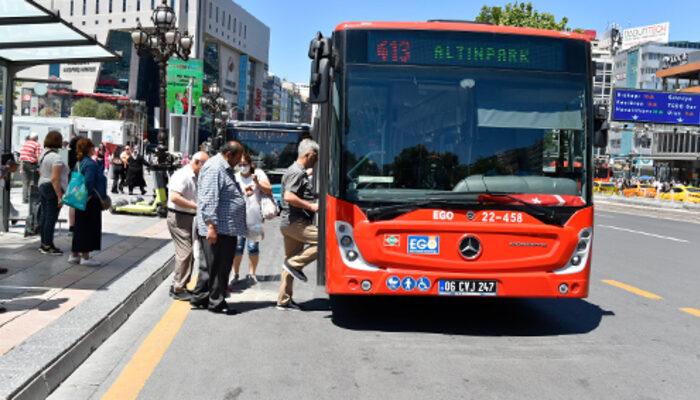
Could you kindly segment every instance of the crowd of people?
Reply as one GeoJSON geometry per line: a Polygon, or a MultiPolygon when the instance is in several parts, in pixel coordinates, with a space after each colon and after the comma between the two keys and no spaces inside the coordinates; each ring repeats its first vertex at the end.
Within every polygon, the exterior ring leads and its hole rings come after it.
{"type": "MultiPolygon", "coordinates": [[[[175,271],[169,294],[175,299],[190,302],[193,306],[219,313],[236,313],[226,301],[227,294],[243,281],[256,285],[261,241],[264,237],[264,220],[279,216],[284,243],[285,259],[280,267],[281,277],[277,306],[279,310],[295,310],[301,308],[293,299],[293,280],[308,281],[302,269],[317,258],[318,231],[313,218],[318,210],[317,195],[311,176],[319,151],[318,143],[308,138],[299,143],[297,160],[287,169],[282,179],[282,211],[278,210],[272,198],[272,188],[266,173],[258,169],[240,141],[226,142],[217,154],[212,156],[203,151],[194,154],[185,165],[173,173],[168,182],[167,225],[175,246],[175,271]],[[241,263],[247,251],[249,262],[248,274],[240,279],[241,263]],[[193,291],[187,290],[196,261],[198,270],[197,281],[193,291]]],[[[65,254],[54,242],[55,228],[59,214],[77,173],[88,195],[84,209],[69,207],[69,228],[73,235],[68,262],[92,267],[101,265],[93,256],[101,249],[102,223],[101,214],[105,209],[104,200],[107,196],[107,168],[111,167],[113,179],[112,193],[122,192],[125,185],[132,194],[134,188],[140,188],[145,195],[144,167],[150,164],[128,145],[110,154],[103,144],[96,148],[89,138],[75,137],[66,142],[59,131],[50,131],[41,146],[36,135],[30,135],[21,152],[21,169],[28,172],[23,197],[29,197],[32,185],[36,185],[39,199],[38,225],[41,239],[39,249],[42,254],[59,256],[65,254]],[[68,147],[67,163],[61,155],[60,149],[68,147]]],[[[17,170],[18,165],[12,160],[3,163],[2,178],[17,170]]]]}
{"type": "MultiPolygon", "coordinates": [[[[104,208],[103,202],[107,195],[106,191],[107,181],[104,171],[105,150],[101,146],[98,152],[89,138],[75,137],[69,142],[65,141],[61,133],[57,131],[49,131],[42,145],[38,141],[38,135],[31,133],[20,150],[20,162],[23,180],[22,200],[30,203],[30,211],[26,223],[29,227],[33,223],[32,219],[36,219],[36,223],[40,237],[39,251],[44,254],[59,256],[64,254],[63,250],[57,247],[54,242],[55,228],[60,212],[64,205],[64,195],[68,189],[71,173],[77,173],[81,176],[87,195],[85,210],[69,208],[69,229],[72,233],[71,251],[67,262],[89,266],[99,266],[98,262],[90,254],[101,249],[101,214],[104,208]],[[59,151],[68,147],[67,163],[59,151]],[[36,202],[31,200],[35,191],[38,197],[36,202]]],[[[14,161],[10,161],[9,165],[15,165],[14,161]]],[[[5,167],[10,172],[15,172],[5,167]]],[[[9,184],[8,178],[5,184],[9,184]]]]}
{"type": "MultiPolygon", "coordinates": [[[[177,300],[189,301],[194,307],[205,308],[213,312],[232,314],[236,311],[226,300],[227,294],[239,280],[241,261],[247,249],[249,259],[249,273],[245,279],[252,283],[257,283],[256,269],[258,264],[261,241],[264,235],[263,220],[263,201],[271,196],[271,185],[263,171],[256,168],[241,142],[231,141],[222,146],[218,154],[210,158],[205,152],[196,153],[188,164],[175,172],[169,181],[168,226],[175,245],[176,263],[170,294],[177,300]],[[196,258],[198,273],[195,288],[190,292],[186,289],[192,274],[196,258]]],[[[294,279],[308,281],[302,269],[317,258],[318,231],[313,223],[314,215],[318,210],[317,195],[309,175],[318,158],[318,144],[309,138],[299,143],[298,158],[287,170],[282,179],[283,204],[281,229],[284,239],[285,259],[281,269],[282,276],[277,305],[279,310],[295,310],[301,308],[292,299],[294,279]]]]}
{"type": "Polygon", "coordinates": [[[114,152],[109,159],[111,164],[113,181],[111,192],[115,194],[120,193],[124,193],[124,188],[127,187],[129,195],[133,195],[133,189],[139,188],[142,195],[146,195],[146,183],[144,177],[144,168],[151,165],[136,148],[132,149],[131,145],[127,145],[122,148],[118,147],[114,152]]]}

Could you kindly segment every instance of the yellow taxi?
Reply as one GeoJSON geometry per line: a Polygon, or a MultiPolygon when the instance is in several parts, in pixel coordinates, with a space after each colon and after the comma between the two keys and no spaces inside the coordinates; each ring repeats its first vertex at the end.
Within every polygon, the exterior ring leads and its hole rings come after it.
{"type": "Polygon", "coordinates": [[[677,186],[672,188],[669,192],[662,193],[660,197],[661,199],[666,200],[678,201],[683,202],[700,203],[700,188],[689,186],[677,186]]]}
{"type": "Polygon", "coordinates": [[[594,193],[604,194],[607,195],[617,194],[620,192],[614,182],[609,182],[593,181],[593,189],[594,193]]]}
{"type": "Polygon", "coordinates": [[[626,197],[636,197],[655,198],[657,194],[656,188],[652,185],[648,184],[637,184],[629,188],[623,189],[623,195],[626,197]]]}

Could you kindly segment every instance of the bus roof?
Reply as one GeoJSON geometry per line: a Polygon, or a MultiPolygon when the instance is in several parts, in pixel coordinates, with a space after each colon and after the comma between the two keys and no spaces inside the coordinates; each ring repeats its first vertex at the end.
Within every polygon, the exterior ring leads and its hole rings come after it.
{"type": "Polygon", "coordinates": [[[301,123],[270,122],[268,121],[234,121],[230,124],[235,128],[257,130],[267,129],[270,130],[296,131],[305,132],[309,132],[311,127],[309,124],[301,123]]]}
{"type": "Polygon", "coordinates": [[[335,31],[354,30],[415,30],[438,31],[479,32],[502,34],[507,34],[537,36],[565,39],[574,39],[589,42],[594,38],[590,35],[571,32],[549,30],[521,27],[503,26],[469,22],[429,21],[431,22],[343,22],[336,27],[335,31]]]}

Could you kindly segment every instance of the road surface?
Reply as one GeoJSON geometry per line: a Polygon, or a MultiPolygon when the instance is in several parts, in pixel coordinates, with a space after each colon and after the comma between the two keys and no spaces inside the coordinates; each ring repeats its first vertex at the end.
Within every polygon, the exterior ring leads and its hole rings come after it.
{"type": "Polygon", "coordinates": [[[213,315],[170,300],[167,294],[169,282],[164,282],[123,327],[95,352],[50,398],[55,399],[141,398],[146,399],[442,399],[453,398],[488,399],[624,399],[695,400],[700,394],[700,224],[687,222],[681,218],[637,213],[597,210],[591,294],[587,300],[448,299],[372,299],[342,306],[333,314],[322,290],[312,285],[297,285],[297,298],[308,310],[304,312],[284,312],[274,309],[281,248],[279,234],[271,228],[263,245],[261,271],[269,280],[232,296],[241,314],[234,316],[213,315]]]}

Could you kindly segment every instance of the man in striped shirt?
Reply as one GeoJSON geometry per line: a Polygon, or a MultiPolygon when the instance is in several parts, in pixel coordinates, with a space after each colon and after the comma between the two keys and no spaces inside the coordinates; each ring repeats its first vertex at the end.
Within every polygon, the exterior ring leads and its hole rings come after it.
{"type": "Polygon", "coordinates": [[[38,141],[38,135],[36,132],[32,132],[23,145],[20,150],[21,171],[23,175],[23,203],[28,203],[30,196],[30,188],[32,184],[35,188],[38,183],[38,163],[42,150],[42,148],[38,141]]]}

